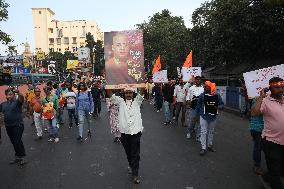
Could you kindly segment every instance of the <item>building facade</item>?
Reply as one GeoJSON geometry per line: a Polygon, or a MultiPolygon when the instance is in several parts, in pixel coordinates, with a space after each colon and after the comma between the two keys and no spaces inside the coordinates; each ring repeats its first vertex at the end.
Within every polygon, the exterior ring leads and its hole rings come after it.
{"type": "Polygon", "coordinates": [[[103,40],[103,34],[100,30],[96,22],[94,21],[79,20],[67,21],[59,21],[54,18],[55,14],[51,9],[47,8],[32,8],[33,22],[34,27],[35,49],[37,51],[41,51],[46,53],[51,52],[60,52],[64,53],[65,51],[76,52],[78,48],[86,46],[86,35],[89,31],[94,37],[95,41],[99,40],[103,40]]]}

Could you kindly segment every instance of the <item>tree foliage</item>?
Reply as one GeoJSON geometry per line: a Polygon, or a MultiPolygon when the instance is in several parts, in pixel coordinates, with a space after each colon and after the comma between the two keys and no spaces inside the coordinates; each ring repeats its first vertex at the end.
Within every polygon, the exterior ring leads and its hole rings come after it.
{"type": "Polygon", "coordinates": [[[276,57],[281,55],[284,51],[284,2],[275,0],[241,0],[237,1],[229,0],[215,0],[205,3],[195,10],[192,16],[193,27],[190,33],[192,46],[194,54],[194,60],[204,67],[216,65],[224,65],[228,67],[232,67],[238,64],[252,62],[257,59],[276,57]]]}
{"type": "Polygon", "coordinates": [[[95,41],[93,36],[89,31],[86,35],[86,41],[85,39],[86,44],[86,48],[87,46],[90,50],[90,55],[91,63],[93,66],[94,61],[93,63],[93,57],[94,53],[93,50],[94,52],[95,41]]]}
{"type": "Polygon", "coordinates": [[[91,63],[93,67],[93,70],[96,75],[101,75],[105,65],[104,60],[104,53],[103,42],[99,40],[97,41],[95,41],[93,36],[89,31],[86,35],[86,48],[87,46],[90,50],[90,53],[91,63]]]}
{"type": "MultiPolygon", "coordinates": [[[[9,7],[9,4],[4,1],[6,0],[0,0],[0,22],[7,21],[8,17],[8,12],[7,8],[9,7]]],[[[13,41],[12,40],[10,36],[11,35],[9,35],[3,31],[2,31],[0,27],[0,43],[5,44],[3,45],[8,45],[8,44],[13,41]]]]}
{"type": "Polygon", "coordinates": [[[46,56],[46,60],[51,60],[56,61],[57,65],[57,68],[60,73],[66,72],[65,71],[67,67],[67,60],[72,60],[76,59],[74,53],[73,53],[69,51],[65,51],[64,53],[58,52],[51,52],[46,56]]]}
{"type": "Polygon", "coordinates": [[[162,68],[167,70],[172,74],[177,66],[181,66],[190,50],[193,50],[193,65],[205,68],[215,66],[225,66],[229,68],[235,67],[236,65],[257,63],[257,60],[268,59],[283,58],[284,54],[284,0],[278,0],[212,0],[204,3],[192,13],[192,28],[186,28],[182,17],[172,16],[168,10],[164,10],[160,13],[155,13],[149,20],[137,25],[137,29],[143,30],[144,36],[145,60],[145,67],[150,66],[152,69],[152,64],[159,54],[161,55],[162,68]]]}
{"type": "Polygon", "coordinates": [[[105,64],[104,55],[104,51],[103,42],[100,40],[99,39],[96,43],[95,41],[94,50],[95,59],[94,64],[94,74],[98,75],[102,75],[103,69],[104,71],[105,64]]]}
{"type": "Polygon", "coordinates": [[[161,13],[157,13],[150,17],[148,21],[137,25],[137,29],[143,30],[144,39],[145,63],[146,68],[150,67],[152,70],[152,63],[160,54],[161,56],[162,69],[167,69],[170,74],[176,72],[176,67],[182,65],[186,57],[190,50],[190,46],[188,42],[188,34],[189,30],[185,26],[183,18],[176,16],[172,16],[170,12],[165,9],[161,13]]]}

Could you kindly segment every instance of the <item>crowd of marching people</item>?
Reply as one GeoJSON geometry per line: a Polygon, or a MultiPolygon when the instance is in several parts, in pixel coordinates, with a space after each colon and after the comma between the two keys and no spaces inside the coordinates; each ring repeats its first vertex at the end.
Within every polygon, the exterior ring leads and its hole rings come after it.
{"type": "MultiPolygon", "coordinates": [[[[39,87],[30,85],[25,95],[21,94],[17,88],[8,88],[5,92],[7,100],[0,105],[0,110],[4,115],[4,121],[7,132],[15,151],[15,159],[9,163],[25,164],[25,150],[22,138],[24,127],[22,109],[25,109],[28,117],[32,118],[35,129],[36,140],[42,140],[44,131],[48,132],[48,141],[57,144],[60,140],[59,130],[65,124],[71,129],[75,127],[78,131],[77,142],[83,142],[85,137],[91,137],[94,127],[90,120],[101,116],[101,101],[105,100],[109,114],[110,131],[113,135],[114,142],[121,143],[125,151],[129,165],[128,170],[132,174],[134,183],[140,183],[138,175],[140,156],[140,139],[142,135],[143,127],[140,109],[143,101],[147,101],[154,106],[156,112],[163,112],[164,120],[163,126],[180,126],[186,128],[185,137],[189,139],[194,138],[200,145],[200,155],[204,156],[208,152],[217,152],[213,142],[215,125],[217,121],[218,112],[225,107],[221,97],[216,91],[216,84],[198,76],[191,82],[185,82],[180,78],[174,79],[170,78],[168,83],[154,83],[150,78],[145,85],[145,89],[125,88],[126,89],[109,90],[105,89],[105,83],[103,78],[84,76],[80,78],[73,78],[68,76],[65,81],[59,84],[51,81],[47,82],[42,91],[39,87]],[[68,121],[63,118],[64,111],[68,111],[68,121]]],[[[270,87],[261,91],[260,97],[250,100],[249,117],[251,135],[254,143],[253,150],[254,172],[260,175],[269,182],[272,188],[282,188],[280,177],[283,173],[284,151],[284,131],[283,127],[284,103],[283,97],[284,91],[283,78],[272,78],[269,83],[270,87]],[[261,168],[261,150],[264,150],[268,171],[265,175],[261,168]],[[266,94],[269,89],[271,94],[266,94]]]]}
{"type": "Polygon", "coordinates": [[[224,106],[221,96],[216,91],[216,84],[209,81],[204,81],[200,76],[196,76],[193,82],[185,82],[180,78],[174,79],[170,78],[168,83],[154,83],[150,79],[146,84],[147,97],[154,106],[157,112],[160,112],[163,108],[165,120],[163,124],[166,126],[176,126],[180,125],[187,128],[185,136],[189,139],[194,137],[199,142],[201,147],[200,154],[201,156],[205,155],[208,151],[215,152],[216,150],[213,145],[214,130],[216,123],[216,118],[218,114],[218,110],[222,110],[224,106]]]}
{"type": "MultiPolygon", "coordinates": [[[[146,84],[146,88],[147,96],[150,100],[150,104],[154,104],[156,111],[160,112],[163,103],[164,117],[165,119],[164,126],[176,126],[180,125],[187,128],[186,135],[188,139],[195,137],[195,140],[199,142],[201,147],[200,156],[206,155],[207,151],[216,152],[216,148],[213,145],[214,130],[216,123],[218,111],[224,109],[224,104],[220,95],[216,93],[216,84],[209,81],[202,81],[201,77],[197,76],[193,83],[185,83],[180,79],[174,79],[169,78],[169,82],[164,84],[158,83],[154,83],[150,79],[146,84]]],[[[249,128],[253,143],[252,157],[253,163],[253,171],[269,184],[272,189],[282,189],[281,176],[284,177],[284,129],[283,125],[284,105],[284,80],[278,77],[274,77],[269,80],[269,87],[265,88],[260,91],[260,96],[252,99],[248,99],[245,87],[242,95],[246,100],[244,112],[248,117],[250,128],[249,128]],[[267,171],[265,172],[261,167],[262,152],[264,152],[266,161],[267,171]]]]}

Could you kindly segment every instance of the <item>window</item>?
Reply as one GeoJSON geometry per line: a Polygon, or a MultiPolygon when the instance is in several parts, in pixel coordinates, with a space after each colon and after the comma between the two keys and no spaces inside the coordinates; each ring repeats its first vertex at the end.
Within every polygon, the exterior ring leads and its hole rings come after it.
{"type": "Polygon", "coordinates": [[[41,11],[39,11],[39,14],[41,14],[41,11]]]}
{"type": "Polygon", "coordinates": [[[50,44],[54,44],[54,38],[49,38],[49,42],[50,44]]]}
{"type": "Polygon", "coordinates": [[[61,38],[57,38],[56,41],[57,41],[57,45],[61,45],[61,38]]]}
{"type": "Polygon", "coordinates": [[[64,37],[64,44],[69,44],[69,38],[68,37],[64,37]]]}
{"type": "Polygon", "coordinates": [[[61,52],[61,48],[59,48],[59,52],[61,52]]]}
{"type": "Polygon", "coordinates": [[[94,26],[91,26],[91,28],[94,28],[94,26]]]}
{"type": "Polygon", "coordinates": [[[72,43],[74,44],[78,43],[76,41],[76,37],[72,37],[72,43]]]}
{"type": "Polygon", "coordinates": [[[53,33],[53,28],[48,28],[48,32],[51,33],[53,33]]]}

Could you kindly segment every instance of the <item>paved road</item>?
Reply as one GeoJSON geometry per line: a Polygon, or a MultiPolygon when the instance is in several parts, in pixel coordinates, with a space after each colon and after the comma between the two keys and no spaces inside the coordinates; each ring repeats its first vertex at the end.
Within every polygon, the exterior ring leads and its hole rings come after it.
{"type": "Polygon", "coordinates": [[[227,112],[222,112],[217,123],[215,138],[216,153],[209,153],[203,157],[199,156],[200,145],[193,140],[185,139],[185,128],[179,127],[162,126],[163,115],[154,111],[152,106],[145,103],[142,110],[143,122],[145,128],[141,142],[141,165],[140,173],[142,183],[138,186],[133,186],[127,172],[127,161],[122,146],[113,142],[110,132],[108,114],[103,103],[103,112],[101,118],[94,121],[95,135],[79,144],[75,139],[77,135],[77,128],[68,129],[67,125],[60,129],[61,141],[57,144],[47,143],[47,133],[42,141],[34,141],[35,135],[34,129],[30,125],[30,121],[26,120],[24,140],[29,162],[26,166],[22,168],[16,165],[7,164],[13,157],[13,150],[3,128],[3,142],[0,146],[0,189],[53,189],[60,188],[73,189],[77,188],[84,189],[94,188],[99,189],[127,189],[131,188],[150,189],[256,189],[262,188],[258,179],[252,172],[251,150],[252,146],[247,121],[227,112]]]}

